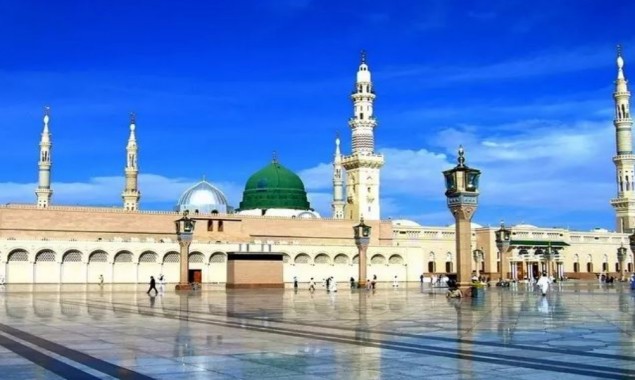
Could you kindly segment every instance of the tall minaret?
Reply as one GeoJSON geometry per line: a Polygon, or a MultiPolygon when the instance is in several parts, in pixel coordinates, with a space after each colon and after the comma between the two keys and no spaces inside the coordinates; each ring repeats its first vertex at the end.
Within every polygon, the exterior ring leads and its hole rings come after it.
{"type": "Polygon", "coordinates": [[[336,146],[333,164],[333,200],[332,204],[333,214],[333,219],[344,219],[344,211],[345,203],[344,196],[343,175],[342,158],[340,150],[340,140],[338,136],[335,141],[336,146]]]}
{"type": "Polygon", "coordinates": [[[616,154],[613,158],[616,168],[617,192],[617,197],[611,200],[611,205],[616,209],[616,228],[617,232],[631,233],[635,227],[635,170],[634,170],[635,158],[632,148],[632,127],[633,123],[630,113],[630,94],[624,74],[623,70],[624,62],[622,55],[621,46],[617,46],[617,65],[618,71],[615,90],[613,95],[615,103],[615,118],[614,123],[616,130],[616,154]]]}
{"type": "Polygon", "coordinates": [[[348,122],[352,130],[352,154],[342,158],[342,166],[347,170],[347,184],[346,188],[347,194],[345,210],[345,218],[358,221],[363,217],[367,220],[380,220],[379,190],[380,182],[380,170],[384,162],[383,156],[374,153],[374,132],[377,122],[373,115],[373,103],[375,96],[372,84],[370,71],[366,62],[366,53],[362,50],[361,61],[357,74],[355,89],[351,97],[354,105],[353,116],[348,122]]]}
{"type": "Polygon", "coordinates": [[[126,148],[127,154],[127,163],[125,169],[125,188],[122,194],[123,201],[125,210],[135,211],[138,210],[139,206],[140,193],[138,189],[138,170],[137,161],[138,149],[135,136],[136,120],[135,114],[133,112],[130,116],[130,134],[126,148]]]}
{"type": "Polygon", "coordinates": [[[37,197],[37,208],[47,208],[50,204],[51,197],[53,192],[51,189],[51,149],[52,145],[51,140],[51,135],[49,131],[50,107],[45,107],[43,122],[44,126],[40,142],[40,153],[38,165],[39,169],[38,182],[38,186],[35,192],[37,197]]]}

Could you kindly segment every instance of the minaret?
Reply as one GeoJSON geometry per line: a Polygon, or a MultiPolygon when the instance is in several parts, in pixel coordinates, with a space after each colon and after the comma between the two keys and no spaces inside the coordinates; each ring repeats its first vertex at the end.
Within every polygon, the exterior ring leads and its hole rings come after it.
{"type": "Polygon", "coordinates": [[[39,169],[38,182],[38,186],[35,192],[37,197],[37,208],[47,208],[50,204],[51,197],[53,192],[51,189],[51,149],[52,145],[51,140],[51,136],[48,125],[50,118],[50,107],[45,107],[43,122],[44,124],[40,142],[40,153],[38,165],[39,169]]]}
{"type": "Polygon", "coordinates": [[[126,148],[127,154],[127,163],[125,169],[125,188],[122,194],[124,210],[134,211],[138,210],[139,206],[140,193],[138,189],[138,170],[137,161],[138,149],[135,136],[136,120],[135,114],[133,112],[130,117],[130,134],[126,148]]]}
{"type": "Polygon", "coordinates": [[[370,71],[366,62],[366,53],[362,50],[361,57],[361,62],[358,69],[355,88],[351,96],[353,103],[353,117],[348,121],[352,131],[352,154],[342,158],[342,166],[347,170],[347,184],[346,188],[347,194],[345,210],[345,218],[356,221],[362,218],[369,220],[380,220],[379,190],[380,182],[380,170],[384,162],[383,156],[374,153],[374,132],[377,122],[373,115],[373,103],[375,96],[372,84],[370,71]]]}
{"type": "Polygon", "coordinates": [[[615,103],[615,116],[614,125],[616,129],[616,154],[613,158],[616,168],[617,192],[617,197],[611,200],[611,204],[616,210],[616,232],[632,233],[635,226],[635,184],[634,171],[635,157],[632,150],[632,127],[633,123],[630,114],[630,94],[624,74],[623,70],[624,62],[622,55],[621,46],[617,46],[617,65],[618,71],[615,90],[613,95],[615,103]]]}
{"type": "Polygon", "coordinates": [[[336,146],[333,164],[333,200],[332,204],[333,214],[333,219],[344,219],[344,211],[345,203],[344,196],[343,175],[342,158],[340,150],[340,140],[338,136],[335,141],[336,146]]]}

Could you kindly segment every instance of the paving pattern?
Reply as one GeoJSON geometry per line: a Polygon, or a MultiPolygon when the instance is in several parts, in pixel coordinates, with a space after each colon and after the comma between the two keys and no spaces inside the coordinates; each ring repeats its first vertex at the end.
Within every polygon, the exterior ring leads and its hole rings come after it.
{"type": "Polygon", "coordinates": [[[620,379],[635,378],[635,292],[620,284],[608,287],[595,283],[567,283],[558,286],[544,298],[523,284],[511,289],[488,288],[483,298],[454,300],[445,299],[445,289],[417,285],[395,289],[383,284],[374,292],[351,290],[342,286],[336,294],[319,288],[314,294],[306,289],[225,291],[222,287],[206,286],[200,292],[180,295],[171,290],[152,298],[143,287],[81,285],[0,287],[0,378],[7,379],[199,379],[408,379],[419,378],[474,379],[508,378],[521,379],[580,379],[599,378],[620,379]]]}

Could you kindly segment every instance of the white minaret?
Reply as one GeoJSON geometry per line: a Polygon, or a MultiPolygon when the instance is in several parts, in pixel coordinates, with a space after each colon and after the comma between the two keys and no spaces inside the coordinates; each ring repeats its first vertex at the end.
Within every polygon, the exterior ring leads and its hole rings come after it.
{"type": "Polygon", "coordinates": [[[51,189],[51,149],[52,145],[51,140],[51,135],[49,131],[50,107],[45,107],[43,122],[44,126],[40,142],[40,153],[38,165],[39,170],[38,181],[38,186],[35,192],[37,197],[37,207],[42,208],[47,208],[50,204],[51,197],[53,192],[51,189]]]}
{"type": "Polygon", "coordinates": [[[630,94],[624,74],[623,70],[624,62],[622,55],[621,46],[617,46],[617,62],[618,74],[615,83],[615,91],[613,95],[615,103],[615,114],[614,125],[616,129],[616,154],[613,158],[616,168],[617,192],[617,197],[611,200],[611,205],[616,209],[616,228],[617,232],[631,233],[635,227],[635,184],[634,171],[635,157],[632,150],[632,127],[633,123],[630,113],[630,94]]]}
{"type": "Polygon", "coordinates": [[[332,204],[333,214],[333,219],[344,219],[344,209],[345,205],[343,175],[342,158],[340,150],[340,140],[338,136],[335,141],[336,148],[335,151],[333,165],[333,200],[332,204]]]}
{"type": "Polygon", "coordinates": [[[367,220],[380,220],[379,190],[380,182],[380,170],[384,162],[383,156],[374,153],[374,132],[377,122],[373,115],[373,103],[375,96],[372,84],[370,71],[366,62],[366,54],[362,50],[361,61],[357,74],[355,89],[351,97],[354,105],[353,116],[348,123],[352,130],[352,154],[342,158],[342,166],[347,170],[347,184],[346,188],[347,194],[345,210],[345,218],[358,221],[363,217],[367,220]]]}
{"type": "Polygon", "coordinates": [[[122,195],[124,210],[135,211],[139,208],[140,193],[138,189],[138,171],[137,160],[138,150],[135,133],[136,123],[136,118],[133,112],[130,117],[130,134],[126,148],[127,154],[127,161],[125,169],[125,187],[122,195]]]}

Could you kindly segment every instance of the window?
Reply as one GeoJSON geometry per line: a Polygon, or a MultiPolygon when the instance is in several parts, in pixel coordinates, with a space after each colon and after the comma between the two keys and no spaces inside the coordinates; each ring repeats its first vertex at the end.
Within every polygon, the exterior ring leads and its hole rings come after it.
{"type": "Polygon", "coordinates": [[[219,220],[218,222],[218,226],[217,230],[220,232],[223,232],[224,231],[223,220],[219,220]]]}
{"type": "Polygon", "coordinates": [[[593,263],[589,262],[587,264],[587,271],[588,273],[592,273],[593,271],[593,263]]]}
{"type": "Polygon", "coordinates": [[[579,263],[577,262],[576,261],[573,265],[573,270],[575,273],[579,273],[580,269],[579,263]]]}
{"type": "Polygon", "coordinates": [[[602,271],[607,272],[609,267],[608,264],[609,263],[604,262],[602,265],[602,271]]]}
{"type": "Polygon", "coordinates": [[[452,273],[453,271],[453,265],[452,265],[453,263],[448,261],[447,263],[446,261],[445,269],[446,273],[452,273]]]}
{"type": "Polygon", "coordinates": [[[431,273],[435,273],[436,271],[435,262],[433,261],[429,261],[428,264],[428,272],[431,273]]]}

